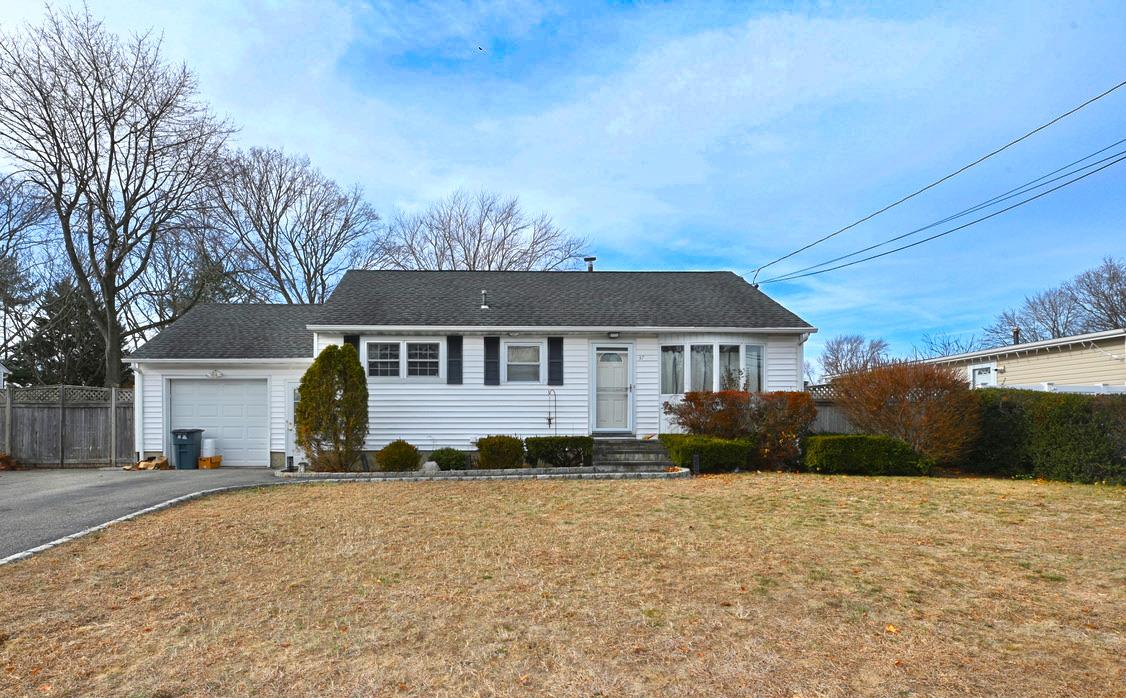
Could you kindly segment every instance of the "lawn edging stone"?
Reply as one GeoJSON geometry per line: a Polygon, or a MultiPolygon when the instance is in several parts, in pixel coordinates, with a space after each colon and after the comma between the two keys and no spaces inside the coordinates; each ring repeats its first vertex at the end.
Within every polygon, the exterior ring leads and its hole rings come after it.
{"type": "Polygon", "coordinates": [[[601,466],[584,466],[580,467],[538,467],[500,470],[481,469],[475,470],[456,470],[432,472],[413,471],[401,472],[346,472],[342,473],[324,472],[275,472],[275,477],[285,480],[298,481],[437,481],[445,480],[458,481],[478,480],[587,479],[674,479],[691,477],[691,472],[684,467],[673,470],[634,470],[601,466]]]}

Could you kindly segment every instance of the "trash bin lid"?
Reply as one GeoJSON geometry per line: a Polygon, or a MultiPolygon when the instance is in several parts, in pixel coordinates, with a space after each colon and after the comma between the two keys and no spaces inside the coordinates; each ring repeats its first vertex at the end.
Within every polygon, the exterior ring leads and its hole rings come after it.
{"type": "Polygon", "coordinates": [[[175,435],[189,435],[195,433],[199,433],[205,431],[204,429],[200,428],[190,428],[186,429],[176,429],[171,432],[175,435]]]}

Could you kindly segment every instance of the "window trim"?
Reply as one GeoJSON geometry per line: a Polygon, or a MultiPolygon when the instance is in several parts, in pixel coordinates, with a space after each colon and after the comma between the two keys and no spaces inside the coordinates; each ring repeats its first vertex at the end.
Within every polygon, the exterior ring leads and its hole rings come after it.
{"type": "Polygon", "coordinates": [[[446,381],[446,374],[447,350],[445,337],[421,336],[397,336],[393,337],[375,336],[363,336],[361,340],[362,353],[361,363],[364,368],[366,379],[369,383],[437,383],[446,381]],[[438,374],[425,376],[408,376],[408,344],[438,344],[438,374]],[[370,344],[397,344],[399,348],[398,371],[396,376],[374,376],[370,374],[368,351],[370,344]]]}
{"type": "Polygon", "coordinates": [[[998,378],[998,370],[996,361],[981,362],[970,364],[966,367],[968,383],[971,389],[998,387],[999,383],[998,378]],[[975,385],[975,378],[974,373],[976,369],[981,369],[986,368],[990,369],[990,374],[992,381],[989,385],[975,385]]]}
{"type": "MultiPolygon", "coordinates": [[[[512,339],[501,341],[499,362],[500,366],[500,384],[505,385],[509,384],[516,385],[545,385],[547,380],[547,346],[546,339],[512,339]],[[508,346],[534,346],[539,349],[538,372],[538,380],[533,381],[527,380],[509,380],[508,346]]],[[[516,365],[533,365],[532,362],[516,362],[516,365]]]]}
{"type": "Polygon", "coordinates": [[[683,353],[683,382],[681,393],[659,393],[663,396],[681,395],[691,391],[692,363],[692,346],[712,346],[712,384],[709,390],[714,391],[720,390],[722,379],[719,369],[719,346],[739,346],[739,369],[745,372],[748,353],[747,347],[756,346],[760,348],[760,378],[759,392],[767,392],[767,343],[759,339],[748,338],[747,336],[733,336],[719,338],[709,341],[687,339],[683,341],[658,341],[658,390],[663,390],[663,381],[661,355],[665,347],[680,347],[683,353]]]}
{"type": "Polygon", "coordinates": [[[368,379],[398,379],[402,377],[403,353],[402,342],[390,341],[373,340],[364,342],[364,360],[362,364],[365,368],[365,373],[368,379]],[[395,359],[396,369],[395,375],[372,375],[371,361],[382,361],[389,364],[392,360],[390,359],[373,359],[370,355],[370,350],[372,345],[385,345],[397,347],[398,351],[395,359]]]}

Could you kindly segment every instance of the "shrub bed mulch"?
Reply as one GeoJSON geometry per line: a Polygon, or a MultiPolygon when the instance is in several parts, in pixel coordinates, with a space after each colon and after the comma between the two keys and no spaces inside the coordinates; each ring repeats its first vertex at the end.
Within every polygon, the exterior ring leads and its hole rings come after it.
{"type": "Polygon", "coordinates": [[[310,484],[220,495],[139,519],[0,569],[0,693],[9,695],[266,696],[317,695],[992,695],[1122,695],[1126,679],[1126,489],[1112,487],[979,479],[865,478],[770,473],[660,481],[594,482],[585,481],[389,483],[381,487],[310,484]]]}

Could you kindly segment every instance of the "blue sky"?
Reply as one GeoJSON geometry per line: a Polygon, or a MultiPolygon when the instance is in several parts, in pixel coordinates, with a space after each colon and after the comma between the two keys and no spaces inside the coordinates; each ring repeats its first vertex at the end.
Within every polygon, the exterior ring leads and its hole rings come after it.
{"type": "MultiPolygon", "coordinates": [[[[239,145],[274,145],[303,153],[341,182],[361,184],[380,211],[412,210],[459,187],[516,194],[535,212],[546,211],[567,229],[590,238],[601,269],[729,269],[742,273],[857,219],[932,181],[1126,78],[1126,6],[1121,3],[864,3],[496,3],[268,2],[186,2],[159,8],[134,0],[91,0],[90,8],[121,34],[152,28],[163,33],[168,57],[191,66],[212,106],[240,126],[239,145]]],[[[889,338],[897,351],[908,352],[924,333],[972,334],[1022,297],[1094,265],[1106,254],[1124,256],[1125,163],[1009,214],[904,253],[829,274],[762,287],[822,330],[811,342],[811,356],[829,336],[853,332],[889,338]]],[[[776,267],[784,272],[842,254],[960,210],[1126,136],[1126,88],[932,192],[776,267]]],[[[3,26],[41,17],[41,7],[0,8],[3,26]]]]}

